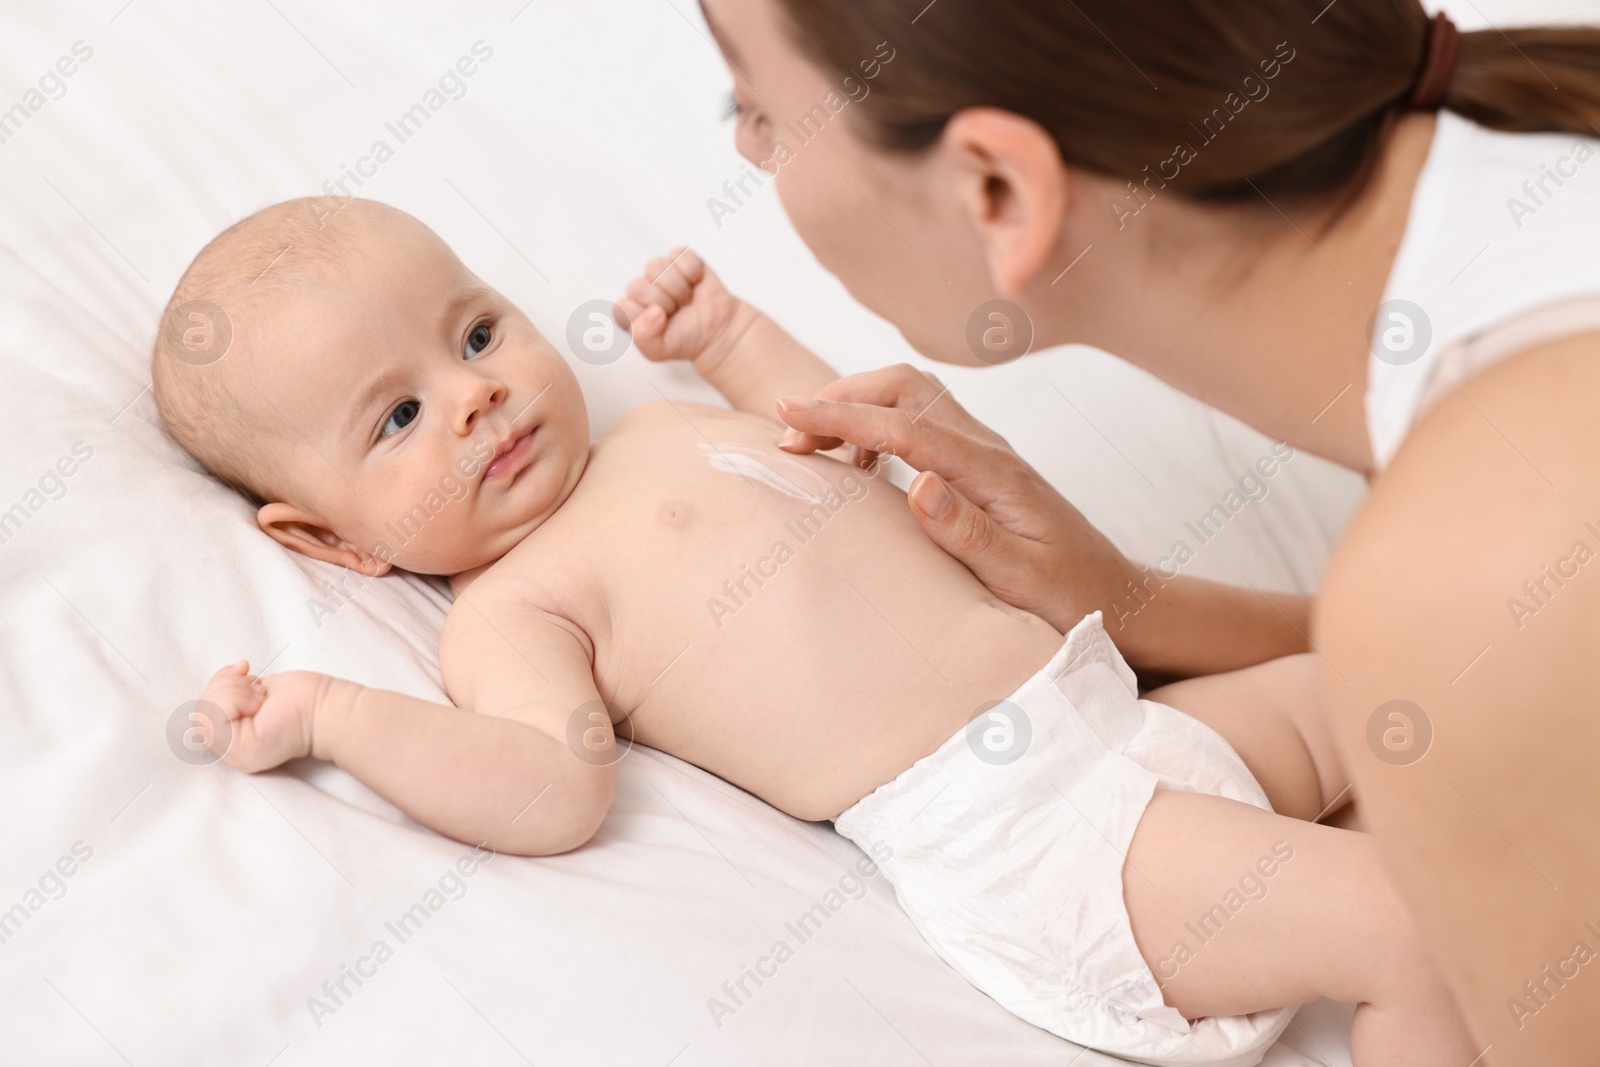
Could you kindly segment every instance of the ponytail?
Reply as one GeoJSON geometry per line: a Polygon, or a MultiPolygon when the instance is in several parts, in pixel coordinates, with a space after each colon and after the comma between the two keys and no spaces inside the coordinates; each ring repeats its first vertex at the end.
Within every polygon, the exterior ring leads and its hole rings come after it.
{"type": "MultiPolygon", "coordinates": [[[[886,151],[917,152],[936,142],[950,116],[965,108],[990,105],[1030,118],[1051,134],[1065,163],[1126,181],[1141,194],[1166,189],[1198,201],[1301,203],[1348,198],[1371,175],[1383,134],[1412,100],[1428,51],[1434,23],[1416,0],[1165,0],[1044,0],[945,1],[924,7],[925,0],[781,0],[793,40],[812,61],[836,76],[848,75],[886,41],[897,56],[879,72],[872,93],[851,111],[869,142],[886,151]]],[[[1437,105],[1493,129],[1521,132],[1560,131],[1600,138],[1600,27],[1531,27],[1463,33],[1437,105]]]]}
{"type": "Polygon", "coordinates": [[[1482,31],[1464,35],[1455,74],[1447,87],[1442,106],[1486,127],[1511,132],[1565,132],[1593,138],[1600,137],[1600,28],[1538,26],[1497,31],[1482,31]]]}

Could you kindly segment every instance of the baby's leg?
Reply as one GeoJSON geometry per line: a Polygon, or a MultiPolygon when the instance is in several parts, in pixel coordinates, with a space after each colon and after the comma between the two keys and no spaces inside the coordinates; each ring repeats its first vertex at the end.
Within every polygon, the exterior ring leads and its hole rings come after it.
{"type": "Polygon", "coordinates": [[[1213,1015],[1238,1015],[1301,1004],[1324,996],[1358,1006],[1350,1035],[1355,1067],[1466,1067],[1476,1054],[1458,1010],[1407,907],[1394,888],[1369,836],[1275,814],[1224,798],[1189,792],[1159,791],[1144,814],[1130,845],[1123,874],[1124,893],[1136,944],[1161,985],[1165,1002],[1191,1019],[1213,1015]]]}
{"type": "Polygon", "coordinates": [[[1213,728],[1231,744],[1263,789],[1276,812],[1304,820],[1319,821],[1338,816],[1354,799],[1335,738],[1314,653],[1285,657],[1240,670],[1182,681],[1146,693],[1146,698],[1179,709],[1213,728]]]}

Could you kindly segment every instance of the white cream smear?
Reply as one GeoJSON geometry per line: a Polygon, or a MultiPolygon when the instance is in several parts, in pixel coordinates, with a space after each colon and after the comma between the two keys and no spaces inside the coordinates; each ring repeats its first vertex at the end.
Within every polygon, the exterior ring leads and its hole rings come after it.
{"type": "Polygon", "coordinates": [[[713,469],[741,476],[754,483],[761,484],[792,497],[813,502],[822,502],[829,493],[837,494],[837,490],[818,473],[794,459],[734,443],[723,442],[714,445],[702,442],[698,445],[713,469]]]}

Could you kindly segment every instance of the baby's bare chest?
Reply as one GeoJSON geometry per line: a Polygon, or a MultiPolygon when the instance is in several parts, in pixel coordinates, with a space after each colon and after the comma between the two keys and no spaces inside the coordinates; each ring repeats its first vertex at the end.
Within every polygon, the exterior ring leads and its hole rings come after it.
{"type": "Polygon", "coordinates": [[[929,541],[885,472],[868,473],[823,456],[791,457],[775,448],[779,428],[760,419],[656,407],[631,414],[596,444],[578,487],[552,518],[494,568],[579,626],[593,642],[595,686],[641,742],[674,753],[809,819],[829,815],[939,744],[983,702],[1001,698],[1047,659],[1060,637],[1045,623],[999,604],[968,571],[929,541]],[[841,754],[864,727],[883,742],[841,754]]]}
{"type": "Polygon", "coordinates": [[[593,445],[588,465],[570,499],[495,569],[560,593],[554,596],[597,643],[630,660],[674,654],[673,642],[731,645],[730,635],[761,628],[810,624],[841,610],[862,610],[859,590],[876,585],[880,596],[899,600],[908,591],[960,571],[926,537],[910,514],[902,491],[888,481],[887,468],[866,472],[824,455],[794,456],[777,449],[778,426],[751,416],[680,403],[648,405],[629,413],[593,445]],[[889,584],[890,574],[918,580],[889,584]]]}
{"type": "Polygon", "coordinates": [[[688,604],[714,622],[706,601],[722,600],[734,613],[769,584],[833,569],[881,553],[932,549],[906,509],[906,497],[879,469],[868,473],[826,456],[793,456],[778,449],[778,427],[761,419],[689,405],[651,405],[630,414],[595,445],[578,489],[550,524],[542,550],[571,558],[603,588],[609,606],[653,607],[675,617],[688,604]]]}

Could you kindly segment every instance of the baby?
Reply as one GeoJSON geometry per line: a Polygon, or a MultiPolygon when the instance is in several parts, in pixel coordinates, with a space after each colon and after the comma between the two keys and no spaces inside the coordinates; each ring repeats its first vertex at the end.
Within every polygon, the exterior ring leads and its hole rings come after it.
{"type": "Polygon", "coordinates": [[[651,360],[690,360],[733,409],[663,399],[631,410],[592,442],[583,396],[565,359],[514,305],[467,270],[436,234],[407,214],[370,201],[314,198],[275,205],[228,229],[198,253],[168,305],[152,365],[157,402],[172,434],[213,472],[257,501],[260,529],[295,552],[374,576],[395,569],[449,577],[456,598],[441,637],[441,672],[454,707],[304,671],[253,678],[246,662],[220,669],[205,690],[213,744],[232,766],[254,773],[303,756],[334,761],[416,820],[461,841],[528,856],[580,847],[606,818],[622,738],[680,756],[803,820],[827,820],[877,858],[918,929],[957,971],[1022,1018],[1079,1043],[1147,1063],[1255,1063],[1300,1003],[1323,996],[1359,1004],[1352,1038],[1357,1064],[1465,1065],[1472,1054],[1451,1000],[1365,835],[1308,822],[1339,805],[1347,782],[1331,740],[1309,713],[1316,664],[1304,656],[1138,695],[1133,676],[1093,614],[1065,634],[1000,600],[929,540],[877,464],[781,452],[774,404],[813,393],[837,375],[763,314],[731,295],[691,251],[652,261],[619,302],[638,348],[651,360]]]}

